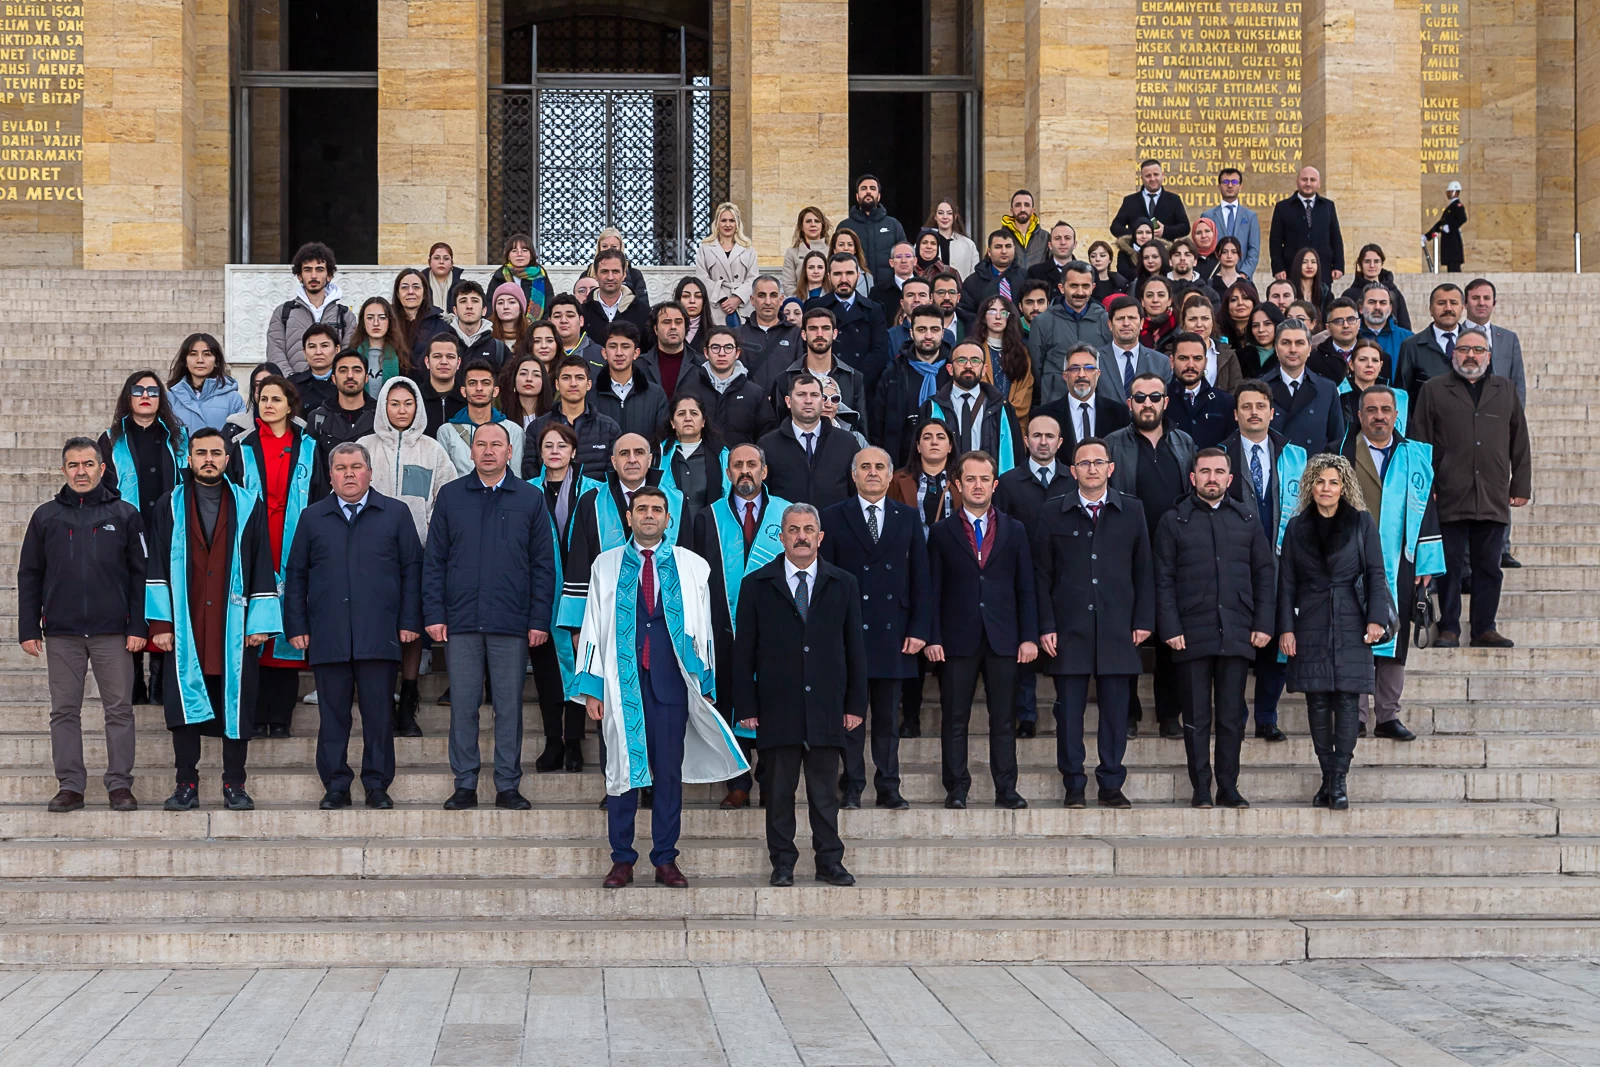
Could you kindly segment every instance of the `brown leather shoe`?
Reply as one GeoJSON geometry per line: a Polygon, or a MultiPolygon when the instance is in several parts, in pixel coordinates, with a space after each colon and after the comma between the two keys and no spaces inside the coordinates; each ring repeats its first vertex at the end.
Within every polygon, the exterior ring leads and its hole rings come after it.
{"type": "Polygon", "coordinates": [[[48,811],[54,813],[64,813],[79,810],[84,807],[84,794],[68,790],[63,788],[51,799],[47,806],[48,811]]]}
{"type": "Polygon", "coordinates": [[[618,862],[614,864],[602,883],[603,888],[612,889],[625,887],[633,882],[633,876],[634,865],[618,862]]]}
{"type": "Polygon", "coordinates": [[[664,865],[655,866],[655,880],[659,884],[674,888],[686,888],[689,884],[686,878],[681,872],[675,862],[670,862],[664,865]]]}
{"type": "Polygon", "coordinates": [[[1509,648],[1514,647],[1514,640],[1505,637],[1493,629],[1482,634],[1476,635],[1471,638],[1471,647],[1509,648]]]}
{"type": "Polygon", "coordinates": [[[749,806],[749,796],[747,790],[731,789],[721,803],[721,809],[741,809],[749,806]]]}
{"type": "Polygon", "coordinates": [[[118,788],[108,793],[111,810],[122,812],[138,811],[138,804],[131,790],[126,788],[118,788]]]}

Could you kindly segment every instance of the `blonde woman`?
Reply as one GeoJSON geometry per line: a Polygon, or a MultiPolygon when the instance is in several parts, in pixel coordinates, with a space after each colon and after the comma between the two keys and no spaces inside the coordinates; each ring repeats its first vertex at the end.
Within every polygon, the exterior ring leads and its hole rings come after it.
{"type": "Polygon", "coordinates": [[[1348,809],[1347,776],[1359,732],[1359,694],[1373,692],[1375,675],[1372,646],[1383,641],[1386,628],[1396,619],[1377,528],[1365,504],[1352,467],[1343,456],[1324,453],[1310,458],[1300,483],[1299,510],[1286,527],[1280,552],[1277,612],[1280,651],[1287,657],[1287,689],[1305,694],[1309,728],[1322,773],[1322,784],[1311,803],[1334,810],[1348,809]]]}
{"type": "Polygon", "coordinates": [[[832,230],[831,223],[823,212],[817,207],[808,205],[800,210],[797,221],[791,246],[785,252],[780,282],[784,296],[800,296],[802,300],[809,296],[800,289],[799,273],[801,264],[808,252],[816,251],[826,254],[832,230]]]}
{"type": "Polygon", "coordinates": [[[708,290],[714,324],[736,327],[752,312],[750,300],[759,266],[752,242],[743,230],[742,217],[737,206],[730,202],[723,202],[714,209],[712,231],[699,245],[695,259],[695,274],[708,290]]]}

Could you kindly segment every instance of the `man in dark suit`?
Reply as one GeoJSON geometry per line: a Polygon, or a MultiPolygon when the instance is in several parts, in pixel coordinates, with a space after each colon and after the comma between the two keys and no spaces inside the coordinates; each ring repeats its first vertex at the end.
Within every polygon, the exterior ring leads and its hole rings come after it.
{"type": "Polygon", "coordinates": [[[793,379],[787,397],[789,416],[774,430],[761,437],[758,443],[765,455],[769,471],[768,484],[771,492],[787,500],[811,504],[820,509],[845,499],[850,493],[850,473],[858,443],[854,436],[821,417],[822,403],[821,385],[812,374],[802,373],[793,379]]]}
{"type": "MultiPolygon", "coordinates": [[[[1097,392],[1109,400],[1125,405],[1132,380],[1140,374],[1155,374],[1162,383],[1171,378],[1171,364],[1167,356],[1142,344],[1139,337],[1144,315],[1137,301],[1127,295],[1112,298],[1109,309],[1112,343],[1098,349],[1101,360],[1097,392]]],[[[1100,437],[1110,432],[1109,428],[1101,432],[1100,437]]]]}
{"type": "Polygon", "coordinates": [[[1081,343],[1072,347],[1066,355],[1062,374],[1067,386],[1067,394],[1049,403],[1035,406],[1030,413],[1030,425],[1033,418],[1048,416],[1056,421],[1061,431],[1061,453],[1070,457],[1072,447],[1078,440],[1088,437],[1102,437],[1129,424],[1131,416],[1126,402],[1112,399],[1099,392],[1102,358],[1098,350],[1090,344],[1081,343]]]}
{"type": "Polygon", "coordinates": [[[1343,276],[1345,262],[1342,235],[1334,202],[1320,195],[1320,172],[1309,164],[1299,171],[1297,193],[1277,202],[1272,216],[1269,239],[1271,268],[1276,278],[1285,279],[1299,250],[1309,246],[1317,255],[1324,287],[1343,276]]]}
{"type": "Polygon", "coordinates": [[[737,613],[733,704],[739,726],[756,731],[756,744],[764,762],[767,844],[772,865],[771,886],[792,886],[798,851],[795,845],[795,796],[803,772],[806,784],[817,880],[836,886],[852,886],[855,880],[842,863],[843,845],[838,833],[838,768],[849,730],[860,728],[867,710],[867,670],[859,589],[852,575],[818,558],[824,536],[818,511],[808,504],[792,504],[783,512],[780,535],[785,554],[745,578],[737,613]]]}
{"type": "Polygon", "coordinates": [[[1096,771],[1100,805],[1115,808],[1132,807],[1123,791],[1130,687],[1143,669],[1138,647],[1155,627],[1153,568],[1149,534],[1140,501],[1108,487],[1113,466],[1104,442],[1089,438],[1077,444],[1073,455],[1078,494],[1049,506],[1033,539],[1042,647],[1050,674],[1055,675],[1058,767],[1065,785],[1065,807],[1085,808],[1083,720],[1090,676],[1096,679],[1099,765],[1096,771]]]}
{"type": "MultiPolygon", "coordinates": [[[[887,499],[893,469],[887,451],[871,446],[857,453],[852,475],[857,495],[829,507],[822,514],[823,558],[855,578],[859,587],[871,714],[871,737],[877,806],[900,810],[910,807],[901,794],[898,756],[900,692],[905,680],[919,678],[916,657],[928,640],[931,608],[926,542],[917,508],[887,499]]],[[[863,725],[848,731],[842,787],[844,809],[859,808],[866,781],[864,756],[867,728],[863,725]]]]}
{"type": "MultiPolygon", "coordinates": [[[[1026,438],[1028,462],[1007,472],[998,479],[995,495],[995,507],[1019,521],[1026,532],[1035,530],[1048,503],[1075,492],[1077,487],[1069,469],[1057,460],[1062,441],[1059,423],[1051,415],[1035,414],[1029,420],[1026,438]]],[[[1033,738],[1037,729],[1037,662],[1019,665],[1016,707],[1016,732],[1018,738],[1033,738]]]]}
{"type": "Polygon", "coordinates": [[[978,677],[983,677],[989,718],[990,764],[998,807],[1024,809],[1028,803],[1017,792],[1014,698],[1018,664],[1029,664],[1038,656],[1036,596],[1027,534],[1020,523],[992,506],[997,471],[992,455],[970,451],[960,457],[956,467],[962,506],[952,516],[935,525],[928,536],[934,608],[930,642],[925,651],[930,662],[944,664],[941,677],[941,728],[942,772],[946,808],[965,809],[971,781],[968,765],[968,726],[978,677]]]}
{"type": "Polygon", "coordinates": [[[1164,175],[1161,160],[1147,159],[1140,164],[1141,189],[1126,196],[1109,226],[1113,237],[1121,237],[1132,233],[1137,219],[1148,218],[1154,223],[1155,236],[1168,242],[1189,235],[1190,224],[1182,199],[1177,193],[1163,190],[1164,175]]]}
{"type": "Polygon", "coordinates": [[[988,357],[980,343],[969,339],[958,343],[951,353],[952,380],[940,388],[921,408],[921,420],[940,419],[955,430],[957,439],[954,446],[955,452],[983,451],[995,459],[1001,473],[1021,462],[1024,453],[1017,415],[1003,394],[980,377],[988,357]]]}
{"type": "Polygon", "coordinates": [[[829,259],[829,292],[806,302],[804,309],[825,308],[834,314],[837,332],[833,344],[834,357],[860,372],[864,380],[859,403],[864,404],[876,395],[877,382],[890,362],[885,309],[857,292],[859,269],[854,256],[840,252],[829,259]]]}
{"type": "Polygon", "coordinates": [[[348,441],[334,446],[329,458],[333,494],[306,508],[297,525],[285,574],[284,626],[292,646],[307,653],[316,681],[321,716],[315,765],[326,790],[319,807],[325,810],[350,807],[353,772],[347,761],[353,691],[358,693],[363,730],[362,779],[368,808],[393,808],[387,791],[396,773],[392,725],[394,688],[403,644],[419,640],[422,632],[421,580],[422,548],[410,510],[404,504],[371,489],[371,457],[362,445],[348,441]]]}
{"type": "Polygon", "coordinates": [[[1274,404],[1273,428],[1311,455],[1339,450],[1345,434],[1345,420],[1336,385],[1305,368],[1311,349],[1308,326],[1300,319],[1286,319],[1277,326],[1275,344],[1277,366],[1261,376],[1271,392],[1274,404]]]}
{"type": "Polygon", "coordinates": [[[976,318],[979,307],[991,297],[998,295],[1014,301],[1020,296],[1020,288],[1026,277],[1024,266],[1019,260],[1014,236],[1010,230],[1000,229],[992,232],[987,239],[987,255],[962,282],[962,293],[955,313],[968,333],[977,328],[976,318]]]}
{"type": "MultiPolygon", "coordinates": [[[[1273,398],[1266,384],[1253,380],[1242,383],[1235,398],[1235,417],[1239,429],[1222,443],[1228,453],[1231,470],[1237,472],[1229,487],[1229,496],[1245,505],[1255,515],[1273,549],[1274,567],[1284,528],[1297,503],[1300,477],[1306,463],[1306,452],[1270,427],[1273,421],[1273,398]]],[[[1288,739],[1277,725],[1278,703],[1285,684],[1286,669],[1279,659],[1275,642],[1256,652],[1254,668],[1256,676],[1254,703],[1255,737],[1272,743],[1288,739]]]]}
{"type": "Polygon", "coordinates": [[[1461,288],[1453,283],[1443,283],[1434,287],[1430,295],[1431,324],[1402,341],[1396,363],[1393,384],[1408,393],[1412,411],[1416,406],[1422,385],[1431,378],[1446,376],[1452,372],[1452,356],[1461,330],[1464,304],[1461,288]]]}
{"type": "MultiPolygon", "coordinates": [[[[709,583],[720,710],[733,722],[733,651],[738,601],[743,579],[781,554],[778,519],[788,501],[769,495],[764,485],[768,471],[760,448],[750,443],[734,446],[728,453],[726,479],[730,492],[694,516],[689,545],[710,567],[709,583]]],[[[749,771],[728,782],[728,792],[720,806],[725,809],[747,808],[754,779],[749,771]]],[[[748,760],[754,742],[750,738],[740,737],[740,743],[748,760]]]]}
{"type": "Polygon", "coordinates": [[[1167,383],[1168,403],[1165,415],[1167,428],[1180,430],[1189,435],[1198,450],[1215,446],[1234,430],[1234,401],[1232,395],[1207,383],[1204,376],[1206,365],[1206,342],[1196,334],[1181,332],[1174,335],[1172,356],[1173,378],[1167,383]]]}

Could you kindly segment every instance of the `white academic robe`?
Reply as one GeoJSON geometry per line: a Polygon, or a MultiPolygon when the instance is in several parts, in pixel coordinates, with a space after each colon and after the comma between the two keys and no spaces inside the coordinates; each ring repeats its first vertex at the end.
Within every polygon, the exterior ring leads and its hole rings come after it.
{"type": "MultiPolygon", "coordinates": [[[[685,735],[682,779],[684,783],[718,783],[735,777],[750,769],[730,728],[704,691],[714,687],[714,645],[709,583],[709,564],[688,549],[675,547],[673,551],[681,587],[684,633],[705,671],[696,677],[676,654],[688,694],[688,722],[685,735]]],[[[617,657],[619,652],[631,658],[635,650],[616,648],[616,591],[626,545],[603,552],[593,561],[577,651],[578,688],[582,691],[586,676],[603,680],[603,714],[600,727],[606,746],[605,788],[609,795],[622,795],[632,788],[633,773],[623,718],[617,657]]]]}

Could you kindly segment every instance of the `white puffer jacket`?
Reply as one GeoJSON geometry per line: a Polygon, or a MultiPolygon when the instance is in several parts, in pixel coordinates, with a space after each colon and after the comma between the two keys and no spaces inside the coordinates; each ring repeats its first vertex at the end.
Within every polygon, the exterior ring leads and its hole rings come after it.
{"type": "Polygon", "coordinates": [[[425,542],[434,503],[441,488],[458,477],[456,468],[442,446],[426,435],[428,419],[416,382],[404,377],[395,377],[384,382],[377,399],[373,433],[358,440],[370,453],[373,465],[372,487],[386,495],[403,501],[411,511],[420,539],[425,542]],[[409,389],[417,401],[417,413],[412,425],[403,431],[394,428],[386,412],[390,392],[396,388],[409,389]]]}

